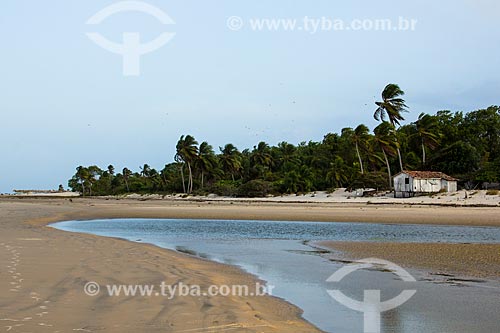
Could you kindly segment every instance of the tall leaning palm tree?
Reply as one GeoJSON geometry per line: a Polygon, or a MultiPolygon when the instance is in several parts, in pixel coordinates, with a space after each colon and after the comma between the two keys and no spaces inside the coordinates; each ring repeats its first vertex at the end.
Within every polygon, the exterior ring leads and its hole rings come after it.
{"type": "Polygon", "coordinates": [[[369,130],[366,125],[360,124],[354,130],[351,128],[346,128],[342,130],[342,135],[346,135],[349,139],[355,146],[357,155],[359,161],[361,174],[364,174],[364,166],[362,158],[360,152],[360,147],[365,147],[367,142],[369,138],[369,130]]]}
{"type": "Polygon", "coordinates": [[[373,139],[375,144],[382,152],[387,169],[388,173],[389,183],[389,187],[392,188],[392,175],[389,161],[388,156],[394,156],[396,152],[395,145],[397,149],[398,144],[395,140],[395,130],[393,126],[389,123],[383,122],[374,129],[374,135],[373,139]]]}
{"type": "Polygon", "coordinates": [[[426,147],[432,150],[436,148],[439,144],[440,139],[440,135],[438,132],[438,123],[436,118],[428,114],[421,113],[416,123],[417,135],[420,137],[422,150],[422,163],[425,167],[426,163],[426,147]]]}
{"type": "Polygon", "coordinates": [[[175,160],[181,164],[181,174],[183,178],[183,165],[186,164],[188,168],[189,176],[187,189],[185,186],[183,181],[183,188],[185,193],[191,193],[193,189],[193,180],[192,165],[196,158],[198,153],[198,143],[193,136],[189,135],[183,136],[179,140],[176,146],[176,151],[175,160]]]}
{"type": "Polygon", "coordinates": [[[127,190],[128,193],[130,191],[129,186],[128,180],[132,175],[132,171],[125,167],[122,171],[123,178],[125,182],[127,190]]]}
{"type": "Polygon", "coordinates": [[[200,171],[201,188],[205,187],[204,186],[204,182],[205,174],[211,172],[215,167],[217,163],[215,155],[213,149],[213,147],[206,142],[202,142],[199,147],[197,157],[195,163],[196,168],[200,171]]]}
{"type": "MultiPolygon", "coordinates": [[[[401,121],[405,120],[401,113],[408,112],[408,107],[405,101],[402,97],[406,93],[396,84],[388,84],[385,88],[382,93],[382,102],[374,102],[378,107],[375,112],[374,117],[376,120],[384,122],[388,120],[391,125],[395,128],[400,125],[401,121]]],[[[397,145],[397,150],[399,161],[401,171],[403,171],[403,165],[402,158],[400,150],[399,145],[397,145]]],[[[398,141],[396,136],[394,137],[396,144],[398,141]]]]}

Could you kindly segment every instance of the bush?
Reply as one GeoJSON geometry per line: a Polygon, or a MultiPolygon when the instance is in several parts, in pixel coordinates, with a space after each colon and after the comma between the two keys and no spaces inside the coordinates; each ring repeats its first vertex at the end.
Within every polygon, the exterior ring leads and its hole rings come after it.
{"type": "Polygon", "coordinates": [[[488,190],[486,193],[486,195],[497,195],[499,194],[499,190],[494,190],[495,189],[491,190],[488,190]]]}
{"type": "Polygon", "coordinates": [[[387,173],[379,172],[370,172],[363,175],[358,175],[353,181],[347,188],[350,192],[357,189],[365,189],[372,188],[381,191],[386,190],[390,190],[388,177],[387,173]]]}
{"type": "Polygon", "coordinates": [[[252,180],[240,186],[238,190],[238,197],[247,197],[251,198],[258,197],[265,197],[273,192],[273,188],[270,182],[262,180],[252,180]]]}
{"type": "Polygon", "coordinates": [[[207,188],[208,193],[214,193],[220,196],[233,197],[235,197],[238,193],[238,187],[240,183],[236,181],[232,181],[223,180],[219,181],[207,188]]]}

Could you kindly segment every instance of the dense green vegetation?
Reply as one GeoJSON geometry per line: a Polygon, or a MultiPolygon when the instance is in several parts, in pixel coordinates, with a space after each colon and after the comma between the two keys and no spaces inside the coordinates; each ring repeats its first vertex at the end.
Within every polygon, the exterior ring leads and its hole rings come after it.
{"type": "Polygon", "coordinates": [[[500,107],[496,106],[467,113],[446,111],[439,111],[434,115],[420,114],[417,120],[409,124],[400,126],[404,113],[408,111],[403,97],[404,93],[396,84],[389,84],[382,93],[382,101],[376,103],[377,107],[373,116],[382,122],[371,133],[367,126],[361,124],[353,128],[344,128],[340,134],[332,133],[326,134],[321,142],[308,141],[295,145],[283,141],[274,147],[262,141],[251,149],[239,150],[231,143],[219,148],[218,152],[207,142],[198,143],[191,135],[182,136],[176,146],[175,162],[168,164],[161,170],[156,170],[145,164],[137,173],[126,168],[117,173],[112,165],[103,170],[97,166],[79,167],[69,183],[70,188],[85,195],[112,195],[128,193],[171,193],[202,194],[213,193],[229,196],[264,196],[269,194],[306,192],[320,190],[328,190],[341,187],[391,189],[391,175],[404,169],[441,171],[460,179],[463,186],[472,187],[481,182],[498,182],[500,178],[500,107]]]}

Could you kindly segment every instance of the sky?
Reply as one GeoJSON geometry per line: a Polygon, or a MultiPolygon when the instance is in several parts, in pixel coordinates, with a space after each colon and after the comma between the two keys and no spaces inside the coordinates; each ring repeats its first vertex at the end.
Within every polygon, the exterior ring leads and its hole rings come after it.
{"type": "Polygon", "coordinates": [[[274,145],[282,141],[297,143],[311,140],[320,141],[325,134],[363,123],[374,129],[374,103],[387,83],[398,83],[405,92],[410,111],[406,116],[408,121],[415,121],[421,112],[434,113],[439,110],[468,111],[500,104],[500,3],[495,0],[396,1],[282,0],[217,0],[148,0],[143,2],[166,13],[176,24],[165,25],[149,13],[135,11],[117,12],[93,26],[85,23],[103,8],[122,1],[74,0],[2,0],[0,4],[0,135],[0,193],[8,193],[15,189],[53,189],[66,184],[78,165],[98,165],[105,168],[112,163],[118,171],[126,166],[136,171],[145,162],[158,169],[173,161],[176,142],[182,134],[192,134],[199,142],[207,141],[216,148],[230,142],[242,150],[263,141],[274,145]],[[400,17],[417,20],[414,31],[335,30],[313,31],[302,29],[272,31],[252,29],[252,24],[259,19],[294,19],[301,24],[304,17],[342,21],[390,19],[397,23],[400,17]],[[88,32],[97,32],[107,40],[120,44],[126,32],[139,33],[142,44],[154,40],[164,32],[175,33],[174,37],[159,49],[140,57],[140,75],[125,77],[122,66],[123,56],[103,49],[87,36],[88,32]],[[238,17],[243,24],[238,31],[230,17],[238,17]]]}

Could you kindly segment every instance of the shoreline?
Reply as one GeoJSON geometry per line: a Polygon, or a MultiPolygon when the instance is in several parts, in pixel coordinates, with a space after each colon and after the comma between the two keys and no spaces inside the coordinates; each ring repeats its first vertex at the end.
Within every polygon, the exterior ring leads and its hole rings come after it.
{"type": "MultiPolygon", "coordinates": [[[[377,204],[369,204],[360,202],[342,203],[308,202],[300,203],[246,200],[224,200],[220,201],[183,199],[179,200],[162,200],[91,198],[39,198],[35,199],[27,197],[19,198],[0,198],[0,203],[35,204],[39,203],[60,205],[64,203],[69,207],[98,209],[107,215],[103,218],[158,218],[203,219],[265,220],[288,221],[332,222],[342,222],[398,224],[456,225],[469,226],[500,227],[500,207],[450,206],[446,205],[394,204],[387,203],[377,204]]],[[[96,218],[94,213],[80,211],[77,218],[84,219],[96,218]]]]}
{"type": "MultiPolygon", "coordinates": [[[[79,329],[87,326],[73,327],[74,322],[91,324],[95,322],[109,330],[123,332],[130,331],[122,324],[124,320],[137,326],[130,330],[163,331],[165,322],[176,327],[175,331],[213,327],[227,327],[244,328],[249,332],[312,332],[319,331],[301,317],[301,310],[281,299],[273,297],[190,300],[185,305],[182,299],[166,306],[160,300],[153,300],[138,316],[145,304],[141,300],[133,299],[123,303],[112,300],[98,301],[82,295],[83,280],[96,275],[105,281],[137,283],[154,280],[166,280],[181,277],[190,281],[219,284],[227,282],[252,284],[259,279],[237,268],[220,264],[150,245],[84,234],[62,232],[46,225],[51,223],[69,220],[80,220],[104,218],[181,218],[269,220],[366,222],[373,223],[403,223],[482,226],[500,227],[499,209],[407,207],[378,207],[359,204],[350,205],[312,204],[281,204],[271,203],[156,201],[89,199],[10,199],[0,198],[0,243],[19,248],[21,259],[25,252],[29,252],[31,264],[19,270],[25,280],[31,280],[33,290],[40,286],[40,291],[33,291],[55,308],[57,327],[68,329],[79,329]],[[69,299],[78,300],[78,305],[72,308],[63,307],[69,299]],[[102,312],[98,319],[94,318],[97,307],[102,312]],[[174,317],[177,310],[185,314],[179,318],[174,317]],[[400,220],[403,213],[414,217],[400,220]],[[200,322],[190,320],[201,316],[205,319],[200,322]],[[58,281],[55,287],[50,285],[49,281],[58,281]],[[65,278],[69,271],[72,279],[65,278]],[[111,274],[117,271],[121,274],[111,274]]],[[[17,316],[18,310],[28,317],[33,314],[25,313],[27,302],[18,301],[15,293],[5,293],[0,282],[0,296],[5,302],[0,305],[0,310],[11,316],[17,316]]]]}
{"type": "MultiPolygon", "coordinates": [[[[122,239],[61,231],[47,225],[53,223],[70,220],[116,217],[117,212],[78,204],[74,207],[69,207],[60,202],[10,204],[0,199],[0,262],[7,261],[5,250],[18,252],[17,272],[9,279],[7,272],[0,271],[0,309],[2,320],[22,323],[23,328],[56,327],[60,330],[86,330],[91,331],[105,329],[112,332],[163,332],[167,330],[177,332],[209,332],[243,330],[247,332],[322,332],[302,318],[302,310],[281,298],[270,296],[241,297],[237,296],[191,297],[182,297],[166,300],[157,297],[147,298],[147,304],[142,297],[91,297],[84,294],[83,286],[87,280],[98,281],[101,285],[114,284],[151,285],[154,281],[157,286],[166,281],[172,285],[181,281],[186,285],[208,286],[213,285],[246,285],[252,288],[259,279],[239,268],[187,255],[151,244],[137,243],[122,239]],[[18,291],[9,293],[9,283],[14,279],[23,281],[18,291]],[[5,215],[7,209],[15,219],[9,221],[5,215]],[[38,213],[31,214],[26,211],[26,204],[38,213]],[[29,257],[29,265],[22,264],[29,257]],[[96,318],[96,308],[100,311],[96,318]]],[[[158,212],[154,214],[160,218],[166,216],[158,212]]],[[[123,207],[115,207],[123,213],[123,207]]],[[[133,208],[124,214],[133,213],[133,208]]]]}

